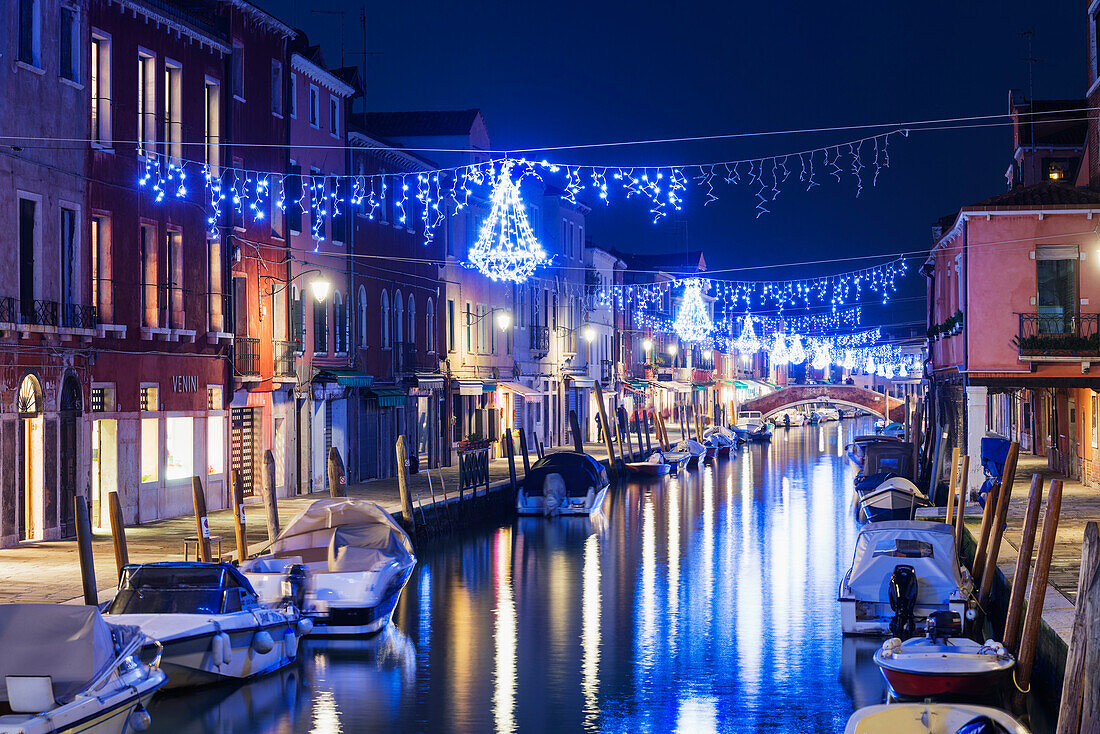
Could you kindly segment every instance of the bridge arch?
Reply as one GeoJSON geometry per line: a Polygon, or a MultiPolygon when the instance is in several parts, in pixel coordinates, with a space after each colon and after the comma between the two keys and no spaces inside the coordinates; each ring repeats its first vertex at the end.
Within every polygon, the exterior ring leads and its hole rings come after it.
{"type": "Polygon", "coordinates": [[[800,405],[819,402],[826,402],[861,409],[880,417],[901,422],[904,417],[904,404],[900,400],[875,391],[852,385],[795,385],[783,388],[771,393],[743,402],[740,406],[740,411],[759,411],[766,418],[779,412],[800,405]]]}

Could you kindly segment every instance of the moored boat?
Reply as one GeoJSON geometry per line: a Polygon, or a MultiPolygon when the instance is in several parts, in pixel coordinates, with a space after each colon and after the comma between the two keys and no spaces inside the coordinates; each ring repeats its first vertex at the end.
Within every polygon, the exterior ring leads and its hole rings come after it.
{"type": "Polygon", "coordinates": [[[64,604],[0,604],[0,734],[47,734],[51,732],[110,734],[145,730],[151,722],[146,707],[154,692],[165,684],[166,674],[159,669],[159,656],[147,664],[138,657],[144,644],[157,645],[136,627],[108,623],[96,607],[64,604]]]}
{"type": "Polygon", "coordinates": [[[917,508],[929,506],[928,498],[909,480],[899,476],[889,476],[874,488],[861,493],[857,501],[858,515],[861,522],[878,522],[896,520],[909,520],[914,518],[917,508]]]}
{"type": "Polygon", "coordinates": [[[240,568],[255,588],[264,604],[277,604],[288,594],[304,616],[314,624],[312,635],[329,636],[372,634],[386,626],[416,562],[411,542],[405,532],[383,508],[366,500],[345,497],[317,500],[296,515],[273,542],[269,553],[243,563],[240,568]]]}
{"type": "Polygon", "coordinates": [[[606,468],[589,455],[573,451],[558,451],[547,455],[535,463],[525,477],[517,492],[517,513],[527,515],[587,515],[600,510],[610,485],[606,468]]]}
{"type": "Polygon", "coordinates": [[[887,640],[875,654],[874,659],[893,691],[899,696],[921,698],[949,695],[970,696],[986,695],[997,688],[1015,665],[1015,659],[1001,644],[989,639],[983,644],[962,636],[961,619],[956,612],[934,612],[926,622],[927,635],[903,641],[896,637],[887,640]]]}
{"type": "Polygon", "coordinates": [[[232,679],[245,679],[277,670],[295,660],[299,638],[313,627],[307,620],[300,623],[298,610],[290,603],[279,608],[265,608],[249,581],[235,568],[225,563],[162,562],[128,565],[123,568],[117,593],[107,610],[108,622],[135,626],[164,649],[159,653],[148,644],[144,654],[148,658],[161,654],[160,666],[168,675],[167,688],[181,688],[232,679]]]}
{"type": "Polygon", "coordinates": [[[665,461],[660,452],[653,452],[646,460],[639,462],[629,462],[625,463],[625,467],[628,473],[636,476],[651,477],[668,475],[671,469],[671,465],[665,461]]]}
{"type": "Polygon", "coordinates": [[[869,706],[858,710],[851,716],[843,734],[1030,734],[1029,730],[1005,712],[990,707],[960,704],[912,703],[895,703],[869,706]]]}
{"type": "Polygon", "coordinates": [[[675,451],[689,454],[687,465],[689,468],[696,467],[707,456],[707,447],[701,443],[693,439],[682,439],[674,448],[675,451]]]}

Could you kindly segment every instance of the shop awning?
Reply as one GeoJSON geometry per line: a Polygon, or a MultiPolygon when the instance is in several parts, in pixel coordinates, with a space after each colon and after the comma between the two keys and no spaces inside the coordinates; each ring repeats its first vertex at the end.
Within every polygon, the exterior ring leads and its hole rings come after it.
{"type": "Polygon", "coordinates": [[[693,389],[691,384],[675,381],[660,381],[653,384],[660,388],[675,392],[690,393],[693,389]]]}
{"type": "Polygon", "coordinates": [[[533,389],[525,386],[519,383],[507,381],[501,381],[496,384],[499,389],[506,390],[525,398],[535,398],[540,397],[540,393],[533,389]]]}
{"type": "Polygon", "coordinates": [[[567,379],[571,381],[573,387],[580,388],[595,388],[595,379],[593,378],[570,375],[566,375],[567,379]]]}
{"type": "Polygon", "coordinates": [[[750,385],[749,385],[742,381],[738,380],[734,380],[733,383],[734,387],[740,389],[750,389],[750,385]]]}
{"type": "Polygon", "coordinates": [[[415,375],[418,387],[422,389],[442,389],[444,385],[444,380],[443,376],[437,373],[424,373],[415,375]]]}
{"type": "Polygon", "coordinates": [[[629,380],[618,383],[625,389],[643,396],[647,395],[647,391],[650,385],[649,381],[643,380],[629,380]]]}
{"type": "Polygon", "coordinates": [[[334,369],[326,369],[320,369],[313,379],[321,381],[334,381],[338,384],[345,387],[370,387],[373,383],[374,378],[370,375],[356,370],[334,369]]]}
{"type": "Polygon", "coordinates": [[[458,394],[464,396],[478,396],[484,393],[483,382],[480,380],[465,380],[461,379],[457,380],[458,386],[458,394]]]}
{"type": "Polygon", "coordinates": [[[398,388],[371,388],[370,393],[377,398],[379,407],[391,407],[405,404],[407,396],[403,390],[398,388]]]}

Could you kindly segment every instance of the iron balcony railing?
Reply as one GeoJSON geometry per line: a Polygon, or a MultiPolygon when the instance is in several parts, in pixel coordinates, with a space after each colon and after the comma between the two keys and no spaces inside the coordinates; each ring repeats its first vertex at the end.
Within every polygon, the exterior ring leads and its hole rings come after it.
{"type": "Polygon", "coordinates": [[[57,302],[42,300],[33,300],[27,299],[19,301],[19,323],[27,325],[46,326],[59,327],[59,318],[60,308],[57,302]]]}
{"type": "Polygon", "coordinates": [[[1100,356],[1100,313],[1086,314],[1054,314],[1020,313],[1019,318],[1019,332],[1016,340],[1021,356],[1046,356],[1055,357],[1100,356]]]}
{"type": "Polygon", "coordinates": [[[12,297],[0,298],[0,322],[12,324],[16,323],[16,300],[12,297]]]}
{"type": "Polygon", "coordinates": [[[75,329],[94,329],[98,324],[98,316],[96,307],[92,306],[75,304],[62,304],[62,326],[75,329]]]}
{"type": "Polygon", "coordinates": [[[296,346],[293,342],[285,341],[275,341],[273,353],[273,373],[275,377],[295,377],[296,346]]]}
{"type": "Polygon", "coordinates": [[[243,376],[256,376],[260,375],[259,362],[259,338],[234,337],[233,358],[234,369],[237,374],[243,376]]]}
{"type": "Polygon", "coordinates": [[[543,326],[529,326],[530,338],[530,350],[549,352],[550,344],[550,332],[549,327],[543,326]]]}
{"type": "Polygon", "coordinates": [[[419,368],[418,360],[417,347],[415,343],[411,342],[395,342],[392,352],[394,373],[413,372],[419,368]]]}

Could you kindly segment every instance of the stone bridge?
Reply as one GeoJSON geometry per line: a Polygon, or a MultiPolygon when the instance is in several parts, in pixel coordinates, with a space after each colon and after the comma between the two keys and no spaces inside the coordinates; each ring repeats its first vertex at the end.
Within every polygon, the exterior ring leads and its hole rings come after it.
{"type": "Polygon", "coordinates": [[[795,385],[780,389],[772,393],[741,403],[739,407],[739,411],[758,411],[766,418],[772,414],[802,404],[820,402],[826,402],[861,409],[881,417],[885,417],[888,409],[890,421],[904,422],[904,402],[875,391],[852,385],[795,385]]]}

